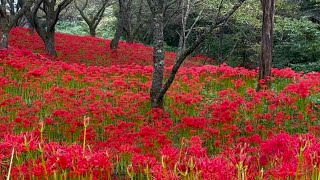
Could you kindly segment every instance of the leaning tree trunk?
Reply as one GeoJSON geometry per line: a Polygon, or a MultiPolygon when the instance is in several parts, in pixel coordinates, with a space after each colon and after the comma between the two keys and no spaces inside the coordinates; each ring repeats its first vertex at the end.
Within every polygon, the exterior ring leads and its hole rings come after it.
{"type": "Polygon", "coordinates": [[[259,68],[259,82],[262,80],[265,82],[263,84],[259,83],[258,83],[257,91],[258,90],[271,88],[271,80],[272,56],[273,36],[274,18],[275,4],[275,0],[262,0],[263,16],[262,32],[261,45],[261,54],[259,68]]]}
{"type": "Polygon", "coordinates": [[[163,96],[159,98],[159,95],[162,88],[163,83],[165,55],[164,50],[164,36],[163,31],[164,27],[163,20],[163,15],[162,13],[158,13],[154,15],[153,24],[153,31],[154,51],[153,53],[154,69],[152,81],[152,85],[150,93],[151,99],[151,104],[152,108],[159,108],[163,109],[163,96]]]}

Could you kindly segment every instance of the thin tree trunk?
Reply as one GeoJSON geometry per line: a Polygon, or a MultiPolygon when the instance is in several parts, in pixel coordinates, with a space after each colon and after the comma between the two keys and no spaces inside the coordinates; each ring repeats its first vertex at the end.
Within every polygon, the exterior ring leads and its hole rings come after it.
{"type": "MultiPolygon", "coordinates": [[[[184,41],[184,36],[182,33],[179,38],[179,42],[178,47],[177,57],[181,56],[182,52],[185,50],[184,41]]],[[[183,31],[184,30],[180,31],[183,32],[183,31]]]]}
{"type": "Polygon", "coordinates": [[[272,88],[271,87],[271,80],[272,56],[273,36],[274,18],[275,4],[275,0],[262,0],[263,16],[262,34],[261,43],[261,54],[259,68],[259,82],[264,79],[264,84],[258,83],[258,85],[257,90],[266,89],[272,88]]]}
{"type": "Polygon", "coordinates": [[[223,27],[221,26],[219,30],[218,36],[219,40],[218,54],[219,64],[222,64],[223,62],[223,58],[224,60],[223,55],[224,57],[223,52],[223,42],[224,36],[223,27]]]}
{"type": "Polygon", "coordinates": [[[222,18],[210,26],[210,28],[208,29],[198,37],[196,41],[194,41],[190,47],[185,49],[185,50],[181,55],[176,57],[175,63],[168,78],[161,89],[158,95],[157,96],[158,99],[163,99],[164,96],[172,84],[179,69],[182,64],[187,57],[191,54],[196,51],[196,50],[205,39],[209,33],[210,33],[215,29],[228,20],[237,10],[244,2],[245,1],[240,1],[239,3],[235,4],[231,11],[228,12],[227,15],[222,18]]]}
{"type": "MultiPolygon", "coordinates": [[[[182,0],[181,3],[181,16],[182,14],[181,23],[181,28],[179,40],[177,56],[178,57],[184,52],[186,45],[186,30],[187,22],[186,22],[188,18],[189,14],[189,0],[187,0],[187,2],[184,1],[186,0],[182,0]]],[[[191,32],[191,29],[190,30],[191,32]]]]}
{"type": "Polygon", "coordinates": [[[164,42],[163,31],[164,25],[163,21],[164,7],[164,1],[159,1],[155,2],[151,0],[147,0],[149,6],[153,15],[153,23],[154,29],[153,27],[154,53],[154,69],[152,83],[151,92],[150,90],[151,102],[152,108],[159,108],[163,109],[163,102],[164,96],[170,87],[173,82],[178,71],[181,65],[187,57],[189,55],[193,53],[205,39],[209,33],[210,33],[215,29],[228,20],[237,10],[244,2],[245,0],[240,1],[234,5],[232,9],[222,18],[220,18],[207,29],[198,37],[196,41],[194,41],[190,47],[185,49],[180,55],[176,57],[175,63],[167,80],[163,86],[164,64],[164,42]]]}
{"type": "Polygon", "coordinates": [[[163,31],[164,27],[163,22],[163,16],[162,12],[154,15],[153,24],[153,29],[154,53],[153,57],[154,65],[154,70],[153,74],[152,85],[150,93],[151,99],[151,104],[152,108],[159,108],[163,109],[163,96],[159,98],[159,94],[162,88],[163,83],[164,69],[164,60],[165,56],[164,49],[164,36],[163,31]]]}

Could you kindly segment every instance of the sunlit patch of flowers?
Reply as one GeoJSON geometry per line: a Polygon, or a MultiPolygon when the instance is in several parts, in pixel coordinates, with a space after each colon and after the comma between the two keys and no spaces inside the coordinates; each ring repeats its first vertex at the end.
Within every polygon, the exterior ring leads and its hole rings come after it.
{"type": "MultiPolygon", "coordinates": [[[[165,98],[165,110],[150,109],[149,89],[151,84],[152,69],[151,62],[152,50],[140,44],[130,45],[121,42],[119,52],[112,52],[107,48],[109,41],[87,37],[81,37],[90,43],[79,44],[79,37],[57,34],[59,58],[55,61],[47,59],[42,46],[37,39],[30,40],[36,35],[26,34],[24,29],[15,29],[13,33],[12,46],[9,50],[1,50],[0,58],[0,179],[5,179],[9,174],[12,179],[175,179],[307,179],[319,180],[320,176],[320,72],[304,74],[295,72],[290,69],[273,69],[273,90],[255,92],[257,71],[225,66],[198,66],[192,62],[181,68],[176,80],[165,98]],[[95,49],[86,46],[91,43],[95,44],[95,49]],[[109,57],[94,57],[100,53],[109,57]],[[100,64],[102,66],[88,66],[100,64]]],[[[168,53],[169,65],[175,54],[168,53]]]]}

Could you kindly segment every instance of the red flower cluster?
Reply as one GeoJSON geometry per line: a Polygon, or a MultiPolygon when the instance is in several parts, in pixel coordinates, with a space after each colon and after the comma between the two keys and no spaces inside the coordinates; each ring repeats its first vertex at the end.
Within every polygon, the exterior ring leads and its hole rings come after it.
{"type": "MultiPolygon", "coordinates": [[[[11,166],[11,179],[130,179],[253,179],[306,179],[319,178],[320,169],[320,113],[319,108],[320,76],[319,72],[305,74],[297,73],[289,69],[273,69],[273,90],[255,92],[257,71],[230,67],[226,65],[216,66],[198,66],[198,61],[190,61],[180,69],[176,79],[165,99],[165,110],[150,109],[149,91],[153,70],[151,63],[152,49],[141,44],[126,44],[121,41],[119,50],[115,52],[108,50],[108,40],[57,34],[58,61],[51,61],[46,56],[39,38],[23,29],[14,29],[12,33],[11,48],[0,52],[0,179],[5,179],[11,166]]],[[[167,71],[173,63],[175,53],[167,53],[167,71]]]]}

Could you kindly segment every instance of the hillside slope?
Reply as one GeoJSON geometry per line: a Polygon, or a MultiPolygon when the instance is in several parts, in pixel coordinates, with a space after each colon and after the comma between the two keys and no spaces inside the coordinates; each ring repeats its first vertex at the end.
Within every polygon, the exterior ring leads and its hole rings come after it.
{"type": "MultiPolygon", "coordinates": [[[[121,52],[127,57],[117,54],[119,58],[98,58],[93,55],[97,50],[90,48],[92,44],[104,46],[105,40],[59,34],[61,53],[58,60],[54,61],[47,58],[43,53],[42,45],[36,40],[26,41],[34,36],[21,29],[12,32],[12,47],[7,50],[0,50],[0,179],[5,179],[9,169],[11,156],[13,161],[11,179],[146,179],[165,180],[202,179],[207,180],[246,179],[319,179],[320,169],[320,73],[301,74],[288,69],[273,69],[273,90],[255,92],[257,71],[225,66],[202,66],[182,67],[165,99],[165,111],[150,108],[149,90],[151,82],[153,68],[149,60],[141,54],[146,55],[148,47],[143,46],[122,44],[121,52]],[[100,64],[100,61],[110,60],[101,66],[86,66],[100,64]],[[144,52],[133,58],[135,50],[144,52]],[[72,37],[69,43],[67,37],[72,37]]],[[[109,53],[106,49],[99,53],[109,53]]]]}
{"type": "MultiPolygon", "coordinates": [[[[126,65],[130,64],[147,65],[152,65],[153,61],[152,57],[153,55],[153,48],[139,43],[130,44],[120,41],[118,50],[116,51],[110,49],[109,45],[111,41],[107,39],[97,38],[86,36],[81,36],[58,33],[56,33],[56,48],[58,52],[58,56],[57,60],[74,63],[83,63],[89,65],[107,66],[116,65],[126,65]]],[[[11,31],[10,40],[10,45],[14,47],[23,47],[37,53],[45,55],[44,44],[36,32],[32,33],[29,29],[20,28],[16,28],[11,31]]],[[[189,59],[183,66],[198,66],[207,58],[199,56],[189,59]]],[[[172,66],[176,55],[174,52],[166,52],[166,66],[172,66]]],[[[208,61],[213,61],[209,59],[208,61]]]]}

